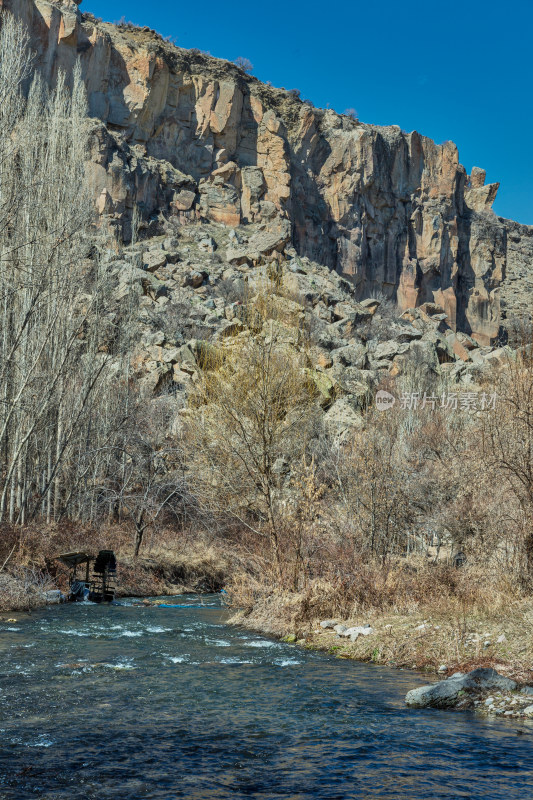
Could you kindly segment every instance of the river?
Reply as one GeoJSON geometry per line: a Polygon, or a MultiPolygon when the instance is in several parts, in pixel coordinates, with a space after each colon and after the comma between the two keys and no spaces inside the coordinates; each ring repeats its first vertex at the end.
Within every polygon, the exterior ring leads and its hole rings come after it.
{"type": "Polygon", "coordinates": [[[347,661],[275,641],[225,624],[226,614],[217,596],[185,596],[168,602],[183,604],[180,608],[140,607],[130,600],[119,606],[70,605],[47,608],[14,623],[0,622],[0,799],[5,800],[124,800],[188,798],[194,800],[254,798],[290,800],[368,798],[414,800],[463,798],[492,800],[533,797],[533,725],[487,720],[470,714],[406,709],[403,702],[406,691],[424,680],[418,675],[347,661]]]}

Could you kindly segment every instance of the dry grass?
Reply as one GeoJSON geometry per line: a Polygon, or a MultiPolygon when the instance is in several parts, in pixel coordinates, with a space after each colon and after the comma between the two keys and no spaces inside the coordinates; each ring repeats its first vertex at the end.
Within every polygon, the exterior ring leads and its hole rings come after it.
{"type": "MultiPolygon", "coordinates": [[[[305,639],[312,646],[333,651],[339,656],[400,667],[435,672],[442,666],[446,667],[445,675],[450,675],[457,671],[465,672],[478,667],[491,667],[523,683],[533,683],[533,618],[531,602],[524,601],[513,607],[512,614],[473,613],[458,617],[431,606],[421,608],[417,614],[405,615],[396,613],[370,614],[363,619],[372,625],[374,633],[351,642],[336,636],[334,632],[314,627],[305,639]]],[[[362,620],[349,622],[360,625],[362,620]]]]}
{"type": "Polygon", "coordinates": [[[458,570],[438,565],[409,566],[387,568],[365,565],[349,587],[345,581],[315,580],[304,591],[279,593],[270,586],[243,577],[229,586],[231,600],[236,610],[233,622],[281,637],[289,636],[310,647],[327,650],[341,657],[433,672],[446,665],[446,674],[482,666],[492,666],[522,682],[533,681],[533,600],[505,582],[498,583],[472,569],[458,570]],[[352,642],[320,627],[319,622],[326,619],[334,619],[349,626],[371,624],[374,633],[352,642]]]}
{"type": "Polygon", "coordinates": [[[46,574],[36,571],[20,568],[13,568],[12,573],[4,573],[0,575],[0,612],[24,610],[28,611],[43,604],[43,592],[54,588],[53,583],[46,574]]]}

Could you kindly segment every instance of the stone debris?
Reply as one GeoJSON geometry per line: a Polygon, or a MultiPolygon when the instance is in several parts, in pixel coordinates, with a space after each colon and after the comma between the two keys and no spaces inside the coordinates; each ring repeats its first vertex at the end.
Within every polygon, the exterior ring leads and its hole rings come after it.
{"type": "Polygon", "coordinates": [[[350,626],[346,624],[339,623],[335,620],[325,620],[320,622],[320,626],[323,630],[332,629],[339,637],[348,638],[352,641],[356,641],[359,636],[368,636],[374,633],[374,629],[368,624],[360,626],[350,626]]]}
{"type": "Polygon", "coordinates": [[[336,624],[333,629],[335,633],[340,636],[344,636],[346,631],[347,631],[347,626],[343,624],[336,624]]]}
{"type": "Polygon", "coordinates": [[[356,626],[348,628],[340,635],[350,639],[352,641],[356,641],[359,636],[367,636],[373,634],[374,632],[373,628],[369,624],[362,626],[356,626]]]}
{"type": "MultiPolygon", "coordinates": [[[[274,336],[297,350],[307,347],[299,332],[308,325],[314,329],[312,347],[306,350],[306,372],[316,388],[327,431],[341,442],[350,436],[350,431],[365,424],[361,413],[374,402],[376,390],[382,380],[400,375],[422,361],[436,374],[442,374],[456,394],[475,391],[480,403],[483,393],[477,382],[480,376],[501,366],[501,358],[512,359],[512,351],[474,345],[459,350],[448,345],[456,336],[440,313],[429,315],[430,305],[403,313],[383,301],[358,302],[353,287],[328,268],[304,257],[298,259],[299,273],[290,272],[292,247],[284,245],[274,258],[259,254],[256,264],[230,265],[220,256],[235,239],[253,241],[259,226],[254,223],[229,229],[209,223],[194,222],[171,235],[164,233],[133,247],[126,247],[120,257],[110,260],[106,267],[116,304],[116,314],[120,314],[127,298],[133,296],[139,308],[137,319],[139,331],[132,363],[144,397],[157,397],[166,386],[185,408],[192,385],[184,372],[194,381],[201,366],[193,341],[213,342],[228,341],[250,331],[250,310],[266,283],[279,276],[279,289],[273,283],[269,301],[275,313],[265,337],[274,336]]],[[[283,241],[276,232],[270,243],[283,241]]],[[[115,329],[110,317],[110,335],[115,329]]]]}

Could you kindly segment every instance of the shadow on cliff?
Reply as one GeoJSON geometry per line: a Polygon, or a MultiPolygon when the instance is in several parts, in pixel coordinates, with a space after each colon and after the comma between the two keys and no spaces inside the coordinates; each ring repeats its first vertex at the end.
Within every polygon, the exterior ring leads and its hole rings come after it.
{"type": "Polygon", "coordinates": [[[456,326],[458,330],[468,334],[472,334],[472,329],[466,314],[470,296],[475,282],[475,276],[471,261],[472,212],[466,206],[463,213],[458,219],[458,238],[459,242],[458,249],[459,262],[460,266],[458,273],[456,290],[457,308],[456,326]]]}

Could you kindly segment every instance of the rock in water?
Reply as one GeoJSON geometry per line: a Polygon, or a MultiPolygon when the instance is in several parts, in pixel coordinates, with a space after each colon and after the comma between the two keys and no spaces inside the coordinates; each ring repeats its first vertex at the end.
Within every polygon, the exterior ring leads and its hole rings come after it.
{"type": "Polygon", "coordinates": [[[405,701],[408,706],[420,708],[425,707],[444,708],[465,707],[470,705],[484,693],[496,690],[505,691],[512,691],[517,688],[516,682],[497,673],[494,669],[486,668],[480,668],[465,674],[457,673],[449,679],[414,689],[407,693],[405,701]]]}

